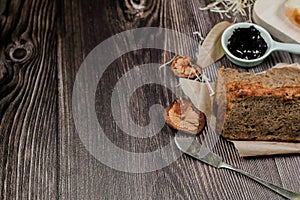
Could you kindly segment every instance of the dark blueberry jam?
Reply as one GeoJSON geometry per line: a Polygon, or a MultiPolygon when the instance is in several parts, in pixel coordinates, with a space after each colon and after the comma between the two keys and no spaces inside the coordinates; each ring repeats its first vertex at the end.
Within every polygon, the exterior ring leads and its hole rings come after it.
{"type": "Polygon", "coordinates": [[[263,38],[262,37],[260,33],[254,26],[250,26],[249,28],[238,28],[234,30],[232,36],[229,38],[227,47],[230,52],[237,57],[240,58],[249,60],[258,58],[264,55],[268,48],[267,44],[263,38]]]}

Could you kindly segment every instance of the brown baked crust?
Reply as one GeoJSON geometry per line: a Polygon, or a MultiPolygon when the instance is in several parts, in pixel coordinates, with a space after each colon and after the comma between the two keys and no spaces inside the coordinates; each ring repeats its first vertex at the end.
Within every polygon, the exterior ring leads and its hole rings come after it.
{"type": "Polygon", "coordinates": [[[217,106],[217,124],[219,124],[219,128],[217,128],[223,137],[232,140],[265,140],[295,142],[300,142],[300,70],[296,68],[282,68],[278,69],[274,68],[269,70],[264,73],[255,75],[247,72],[240,73],[236,70],[222,67],[219,71],[216,87],[216,94],[215,99],[217,106]]]}
{"type": "Polygon", "coordinates": [[[194,65],[191,64],[191,57],[179,55],[175,57],[171,64],[171,68],[175,75],[182,78],[187,78],[194,79],[198,76],[200,75],[200,69],[198,66],[194,65]]]}
{"type": "Polygon", "coordinates": [[[294,86],[286,86],[279,88],[273,88],[265,87],[262,83],[254,82],[231,82],[226,85],[226,91],[227,97],[230,101],[230,102],[249,97],[260,96],[276,96],[280,97],[285,100],[291,99],[291,100],[295,98],[300,97],[300,86],[299,84],[294,86]]]}
{"type": "Polygon", "coordinates": [[[263,73],[257,74],[253,74],[248,72],[244,72],[240,73],[235,69],[229,68],[225,68],[224,66],[219,69],[218,73],[218,77],[217,84],[221,82],[223,83],[219,85],[217,89],[221,90],[220,89],[226,84],[232,82],[242,82],[259,83],[263,83],[264,87],[275,88],[280,88],[286,86],[292,86],[292,87],[300,85],[300,69],[298,68],[292,67],[276,68],[272,68],[268,70],[263,73]]]}
{"type": "Polygon", "coordinates": [[[177,130],[183,131],[183,132],[192,134],[196,134],[202,131],[206,123],[205,117],[204,113],[198,110],[193,104],[190,100],[185,99],[181,98],[176,98],[174,102],[167,107],[165,109],[164,115],[167,123],[168,125],[177,130]]]}

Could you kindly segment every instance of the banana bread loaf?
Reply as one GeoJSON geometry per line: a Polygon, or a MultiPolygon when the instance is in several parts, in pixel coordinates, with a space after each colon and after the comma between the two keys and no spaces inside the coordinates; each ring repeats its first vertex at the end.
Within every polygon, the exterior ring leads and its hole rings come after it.
{"type": "Polygon", "coordinates": [[[219,71],[217,80],[215,102],[217,106],[217,123],[222,136],[225,138],[233,140],[263,140],[300,142],[300,69],[291,67],[277,68],[272,68],[264,73],[256,74],[245,72],[240,73],[234,69],[222,67],[219,71]]]}

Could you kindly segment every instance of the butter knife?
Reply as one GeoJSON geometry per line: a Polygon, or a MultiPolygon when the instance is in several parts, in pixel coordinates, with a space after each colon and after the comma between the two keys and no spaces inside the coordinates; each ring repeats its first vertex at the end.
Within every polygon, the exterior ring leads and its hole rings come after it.
{"type": "Polygon", "coordinates": [[[192,156],[192,157],[205,163],[216,168],[224,168],[229,169],[242,174],[254,180],[277,193],[288,199],[295,200],[300,200],[300,194],[282,188],[250,174],[249,173],[228,164],[222,161],[222,158],[218,155],[212,152],[201,144],[193,137],[184,136],[180,134],[176,134],[175,137],[175,143],[180,150],[186,154],[192,156]]]}

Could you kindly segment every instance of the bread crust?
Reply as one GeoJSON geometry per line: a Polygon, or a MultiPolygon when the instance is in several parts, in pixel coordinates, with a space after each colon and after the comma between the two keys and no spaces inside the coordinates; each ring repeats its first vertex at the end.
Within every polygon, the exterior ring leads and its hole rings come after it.
{"type": "Polygon", "coordinates": [[[226,91],[227,97],[230,102],[235,101],[239,99],[244,98],[256,96],[276,96],[280,97],[285,100],[291,99],[289,100],[291,100],[295,98],[296,97],[300,97],[300,85],[298,84],[294,86],[286,86],[279,88],[273,88],[265,87],[262,83],[256,82],[250,83],[252,82],[231,82],[226,85],[226,91]]]}

